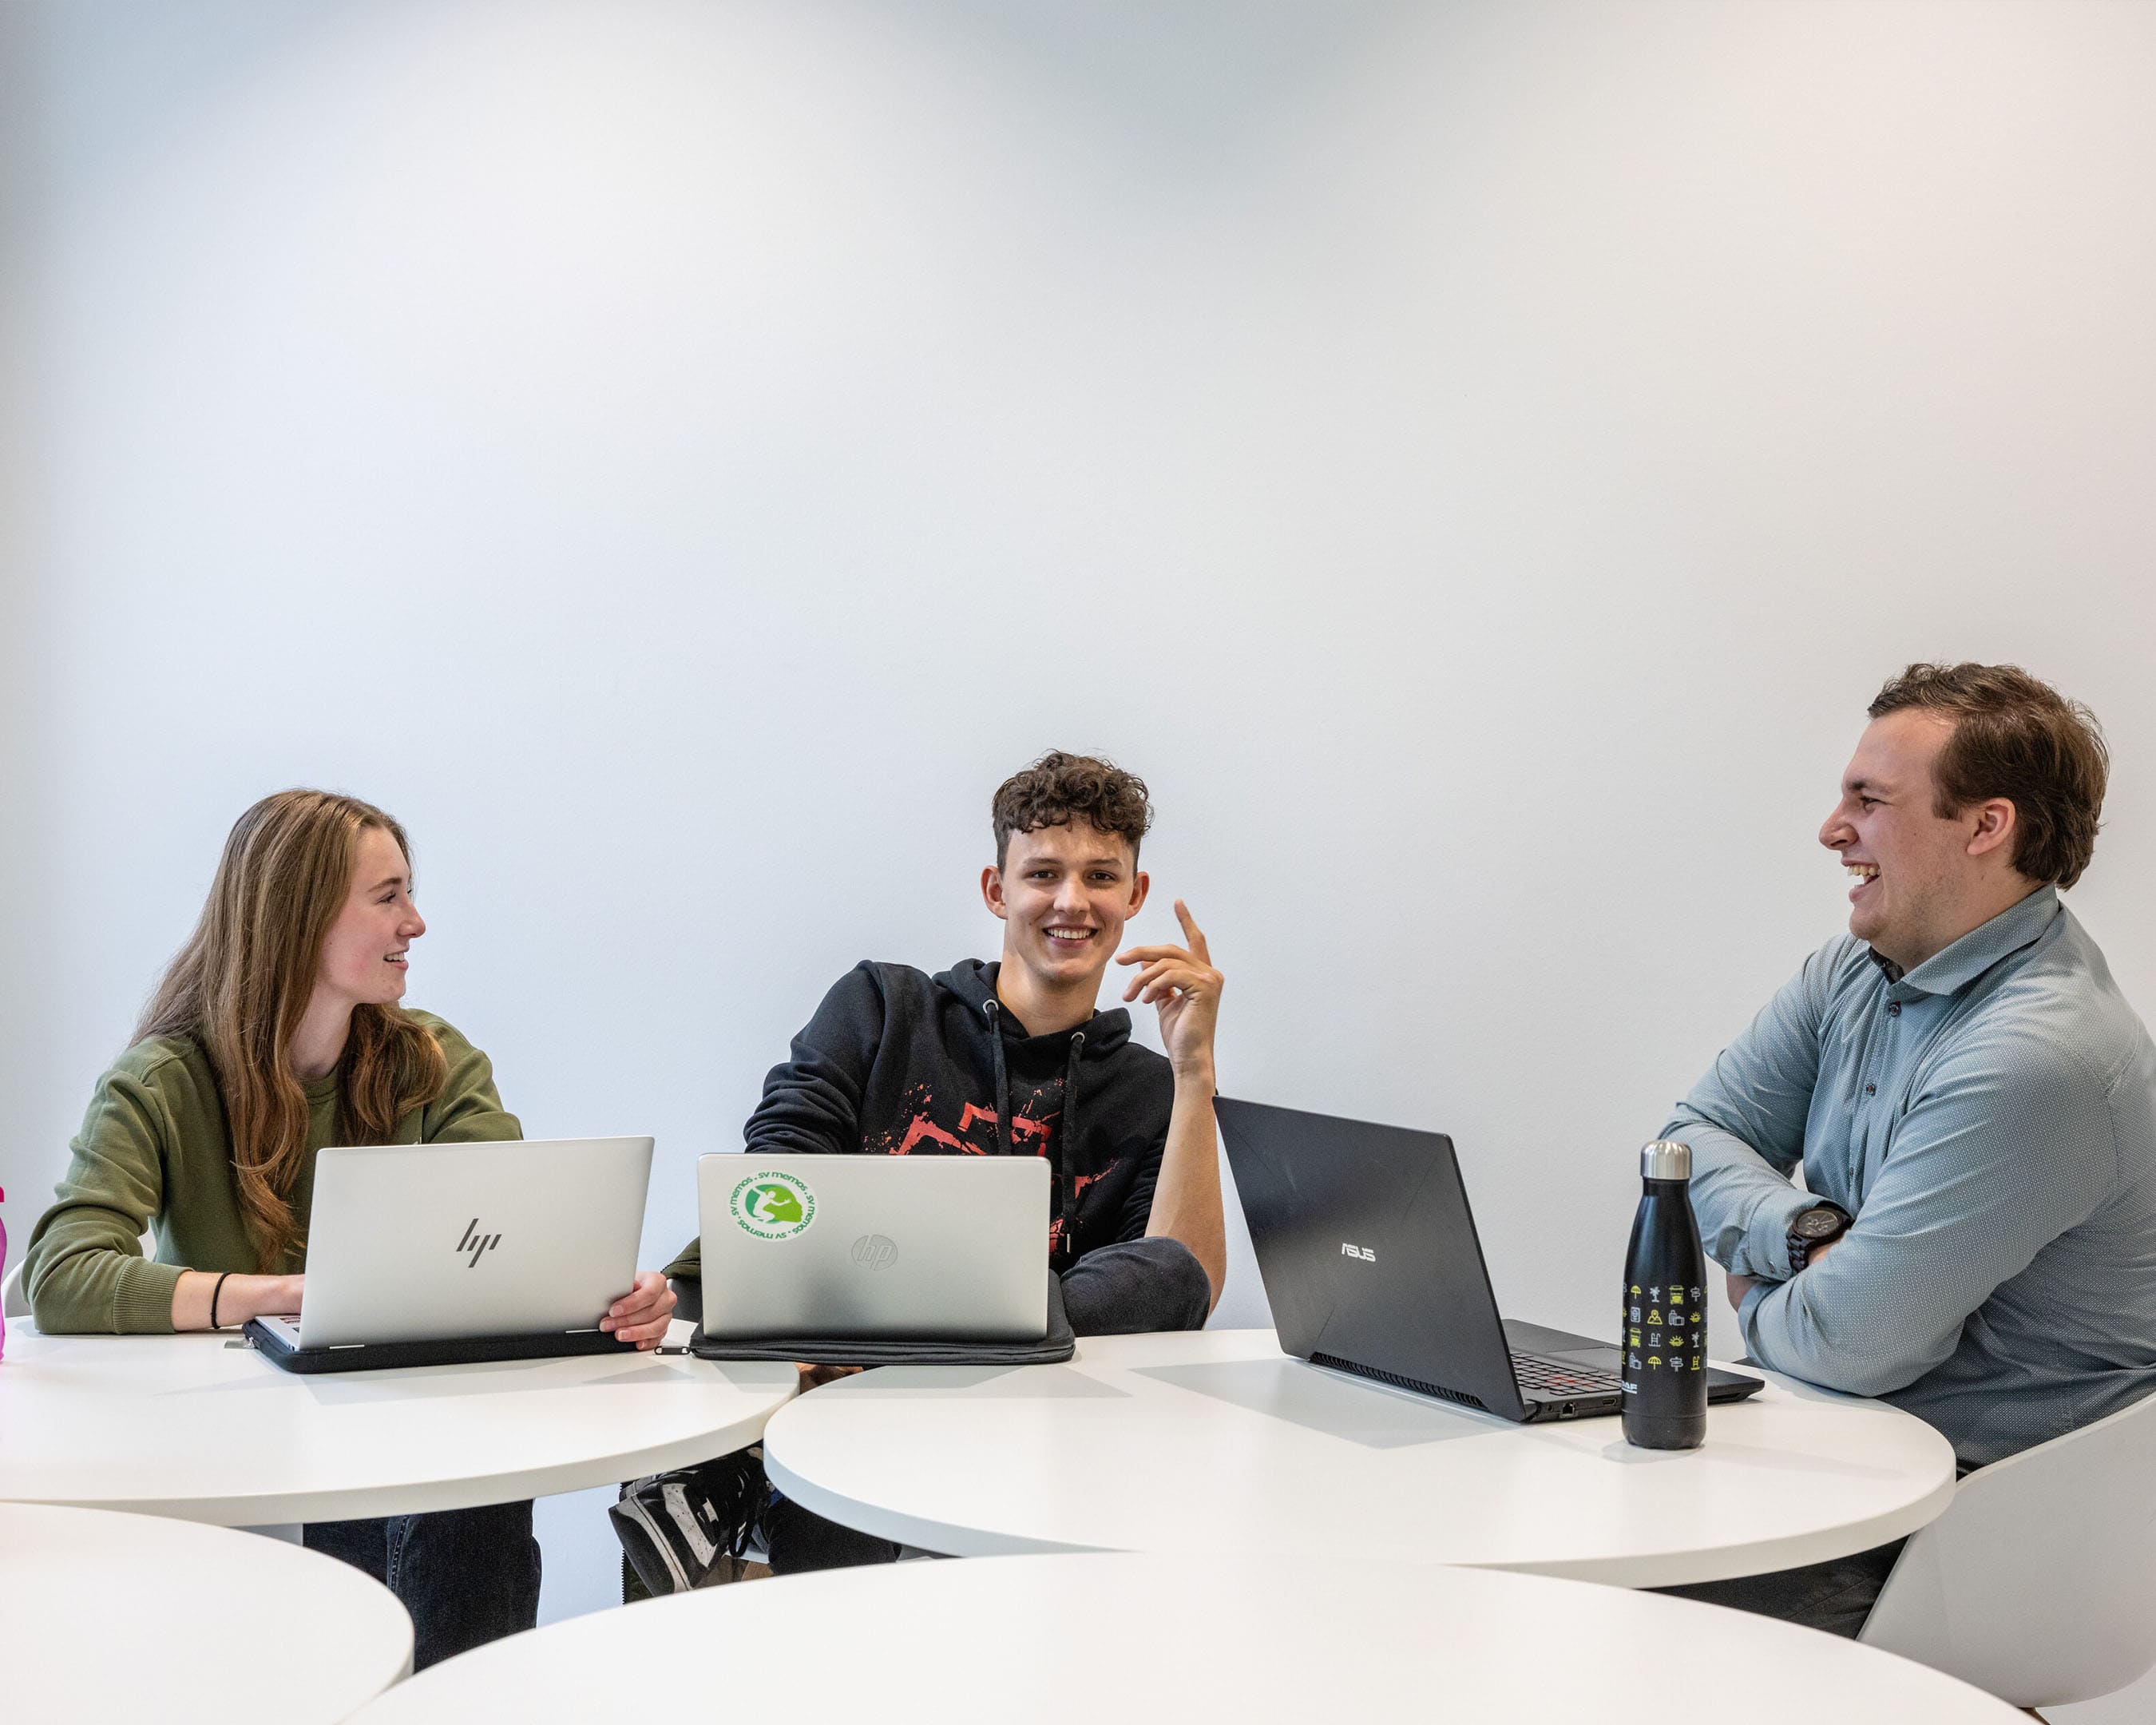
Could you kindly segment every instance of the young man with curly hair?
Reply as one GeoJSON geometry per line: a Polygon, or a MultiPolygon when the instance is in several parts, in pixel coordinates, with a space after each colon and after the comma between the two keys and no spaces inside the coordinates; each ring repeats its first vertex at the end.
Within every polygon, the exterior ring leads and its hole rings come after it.
{"type": "MultiPolygon", "coordinates": [[[[1004,927],[999,960],[964,960],[933,977],[907,965],[866,960],[839,978],[767,1079],[744,1135],[750,1153],[1039,1155],[1051,1163],[1053,1209],[1047,1248],[1073,1328],[1081,1334],[1199,1328],[1217,1301],[1226,1266],[1214,1112],[1214,1040],[1222,978],[1185,904],[1174,904],[1187,944],[1117,947],[1124,927],[1146,903],[1150,884],[1137,860],[1152,814],[1143,781],[1103,760],[1052,751],[1002,784],[991,803],[996,861],[981,872],[983,901],[1004,927]],[[1095,1004],[1111,960],[1132,968],[1122,1000],[1155,1007],[1166,1058],[1132,1040],[1129,1013],[1095,1004]]],[[[782,1499],[765,1517],[776,1572],[890,1559],[894,1547],[822,1520],[782,1499]]],[[[683,1286],[685,1309],[698,1306],[699,1255],[693,1246],[668,1269],[683,1286]]]]}

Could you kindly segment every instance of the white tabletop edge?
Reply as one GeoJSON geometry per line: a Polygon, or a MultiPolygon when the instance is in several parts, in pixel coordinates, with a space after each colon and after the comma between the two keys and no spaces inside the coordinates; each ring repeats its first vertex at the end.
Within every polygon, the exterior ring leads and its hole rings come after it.
{"type": "MultiPolygon", "coordinates": [[[[882,1712],[981,1722],[1039,1717],[1085,1725],[1098,1697],[1038,1676],[1067,1653],[1066,1625],[1111,1599],[1178,1630],[1170,1644],[1141,1637],[1127,1658],[1136,1718],[1165,1721],[1201,1715],[1206,1698],[1255,1720],[1300,1725],[1333,1707],[1360,1717],[1419,1717],[1452,1700],[1464,1717],[1571,1717],[1534,1692],[1535,1660],[1582,1640],[1599,1656],[1586,1671],[1621,1670],[1609,1656],[1681,1635],[1686,1671],[1704,1665],[1712,1676],[1660,1694],[1653,1685],[1623,1683],[1605,1711],[1646,1725],[1710,1725],[1763,1670],[1810,1686],[1838,1716],[1887,1725],[1922,1721],[2011,1725],[2017,1711],[1955,1679],[1877,1650],[1751,1614],[1529,1575],[1442,1565],[1188,1553],[1031,1555],[993,1561],[849,1568],[672,1596],[627,1610],[589,1613],[449,1661],[387,1692],[357,1717],[383,1725],[443,1725],[502,1710],[551,1725],[588,1725],[592,1719],[705,1717],[712,1709],[714,1645],[787,1646],[839,1622],[852,1623],[882,1712]],[[1314,1657],[1296,1640],[1316,1620],[1319,1650],[1349,1649],[1346,1660],[1314,1657]],[[981,1658],[984,1640],[1009,1656],[981,1658]]],[[[724,1698],[728,1712],[837,1724],[860,1711],[857,1686],[801,1683],[784,1661],[763,1659],[736,1673],[724,1698]]]]}
{"type": "Polygon", "coordinates": [[[194,1724],[252,1721],[330,1725],[377,1699],[413,1674],[413,1624],[402,1603],[377,1580],[323,1553],[197,1522],[44,1503],[0,1503],[0,1616],[18,1635],[8,1646],[7,1695],[24,1717],[66,1718],[89,1725],[154,1717],[194,1724]],[[279,1641],[236,1669],[233,1626],[275,1615],[279,1641]],[[111,1627],[132,1614],[155,1617],[116,1641],[111,1627]],[[85,1588],[95,1589],[103,1615],[80,1609],[85,1588]],[[142,1686],[157,1680],[167,1684],[161,1694],[142,1686]],[[191,1584],[174,1589],[177,1574],[191,1584]]]}
{"type": "Polygon", "coordinates": [[[1948,1478],[1922,1501],[1865,1522],[1850,1523],[1829,1532],[1794,1535],[1775,1542],[1756,1541],[1741,1547],[1632,1554],[1612,1558],[1517,1562],[1502,1565],[1457,1562],[1457,1567],[1490,1568],[1637,1589],[1649,1589],[1717,1582],[1802,1567],[1876,1548],[1911,1535],[1941,1515],[1953,1496],[1957,1482],[1948,1478]]]}
{"type": "MultiPolygon", "coordinates": [[[[1719,1581],[1803,1566],[1882,1546],[1914,1532],[1943,1512],[1958,1488],[1951,1449],[1936,1432],[1923,1427],[1938,1452],[1938,1476],[1921,1497],[1829,1527],[1793,1528],[1772,1536],[1753,1535],[1723,1545],[1712,1539],[1681,1548],[1577,1558],[1522,1556],[1501,1563],[1458,1557],[1444,1560],[1456,1567],[1494,1568],[1628,1588],[1645,1589],[1719,1581]]],[[[787,1462],[783,1429],[776,1446],[767,1441],[764,1465],[774,1486],[818,1514],[879,1538],[948,1556],[974,1558],[1145,1549],[1117,1543],[1073,1542],[1005,1526],[984,1527],[958,1520],[934,1519],[848,1494],[796,1472],[787,1462]]],[[[1777,1390],[1812,1402],[1876,1406],[1866,1398],[1835,1392],[1752,1364],[1728,1368],[1762,1376],[1777,1390]]],[[[1277,1343],[1270,1330],[1203,1333],[1214,1345],[1245,1337],[1277,1355],[1277,1343]]],[[[1363,1388],[1399,1396],[1415,1405],[1424,1398],[1367,1384],[1363,1388]]],[[[800,1418],[805,1408],[774,1409],[773,1419],[800,1418]]],[[[1513,1424],[1483,1415],[1500,1430],[1513,1424]]],[[[802,1400],[813,1403],[828,1393],[819,1389],[802,1400]]],[[[1240,1550],[1230,1540],[1217,1549],[1240,1550]]],[[[1338,1373],[1342,1384],[1360,1381],[1338,1373]]]]}
{"type": "MultiPolygon", "coordinates": [[[[739,1416],[696,1430],[674,1421],[672,1434],[652,1440],[628,1421],[582,1452],[528,1457],[503,1466],[497,1447],[447,1458],[438,1477],[414,1477],[408,1468],[379,1483],[290,1481],[249,1489],[249,1470],[235,1467],[197,1490],[178,1491],[165,1480],[142,1478],[134,1491],[120,1478],[109,1489],[77,1479],[63,1486],[32,1471],[18,1477],[5,1466],[7,1445],[0,1441],[0,1501],[54,1505],[241,1528],[474,1507],[583,1490],[712,1459],[757,1442],[771,1415],[799,1394],[798,1381],[788,1368],[768,1386],[740,1387],[739,1416]]],[[[208,1337],[71,1336],[46,1337],[26,1324],[26,1340],[89,1349],[88,1359],[107,1341],[122,1348],[179,1342],[202,1348],[213,1346],[208,1337]]],[[[283,1373],[263,1363],[259,1387],[279,1393],[342,1386],[342,1376],[309,1377],[283,1373]]],[[[425,1378],[452,1378],[464,1368],[420,1368],[425,1378]]],[[[684,1343],[693,1327],[677,1320],[668,1339],[684,1343]]],[[[724,1368],[691,1361],[702,1374],[724,1378],[724,1368]]],[[[353,1386],[364,1383],[368,1374],[352,1374],[353,1386]]],[[[582,1365],[573,1355],[560,1363],[582,1365]]],[[[154,1383],[143,1394],[162,1393],[154,1383]]]]}
{"type": "Polygon", "coordinates": [[[875,1504],[847,1498],[792,1472],[767,1447],[763,1462],[767,1479],[783,1495],[820,1516],[870,1535],[948,1557],[961,1558],[1112,1553],[1121,1548],[1062,1542],[963,1527],[913,1517],[875,1504]]]}
{"type": "Polygon", "coordinates": [[[470,1508],[572,1492],[708,1461],[757,1443],[770,1415],[763,1413],[737,1421],[725,1429],[653,1446],[542,1467],[444,1480],[397,1481],[379,1486],[260,1494],[137,1499],[113,1495],[81,1500],[48,1497],[9,1499],[0,1490],[0,1502],[21,1501],[159,1517],[237,1528],[470,1508]]]}

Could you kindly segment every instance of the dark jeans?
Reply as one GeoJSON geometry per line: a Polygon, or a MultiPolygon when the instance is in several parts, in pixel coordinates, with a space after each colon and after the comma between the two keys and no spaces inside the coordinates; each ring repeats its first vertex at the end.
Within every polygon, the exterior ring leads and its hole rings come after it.
{"type": "Polygon", "coordinates": [[[1674,1586],[1654,1591],[1769,1616],[1854,1640],[1861,1632],[1905,1543],[1905,1539],[1850,1556],[1800,1568],[1712,1583],[1674,1586]]]}
{"type": "MultiPolygon", "coordinates": [[[[1193,1254],[1178,1241],[1163,1236],[1101,1247],[1081,1259],[1061,1276],[1065,1307],[1073,1329],[1080,1336],[1192,1330],[1202,1327],[1209,1312],[1211,1292],[1209,1279],[1193,1254]]],[[[776,1497],[766,1512],[765,1522],[771,1568],[775,1575],[892,1562],[898,1557],[898,1545],[821,1517],[785,1498],[776,1497]]]]}
{"type": "Polygon", "coordinates": [[[541,1579],[541,1554],[532,1532],[532,1505],[529,1500],[470,1509],[305,1524],[305,1546],[357,1567],[390,1588],[414,1621],[414,1670],[536,1625],[541,1579]]]}

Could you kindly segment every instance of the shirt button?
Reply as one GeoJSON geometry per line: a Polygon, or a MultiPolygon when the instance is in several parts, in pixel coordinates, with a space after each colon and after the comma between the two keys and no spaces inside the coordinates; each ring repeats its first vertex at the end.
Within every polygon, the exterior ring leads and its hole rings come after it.
{"type": "Polygon", "coordinates": [[[1865,1086],[1865,1093],[1868,1096],[1876,1095],[1876,1084],[1867,1083],[1865,1086]]]}
{"type": "Polygon", "coordinates": [[[1888,1004],[1887,1009],[1889,1017],[1899,1017],[1902,1009],[1902,1004],[1898,1002],[1892,1002],[1888,1004]]]}

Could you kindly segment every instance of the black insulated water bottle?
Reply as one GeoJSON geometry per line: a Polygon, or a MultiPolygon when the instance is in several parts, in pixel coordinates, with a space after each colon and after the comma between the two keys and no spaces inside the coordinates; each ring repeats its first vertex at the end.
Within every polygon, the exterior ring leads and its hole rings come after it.
{"type": "Polygon", "coordinates": [[[1699,1447],[1705,1442],[1707,1406],[1705,1257],[1689,1195],[1691,1148],[1683,1142],[1656,1140],[1640,1152],[1644,1189],[1628,1249],[1623,1316],[1623,1430],[1627,1443],[1650,1449],[1677,1450],[1699,1447]]]}

